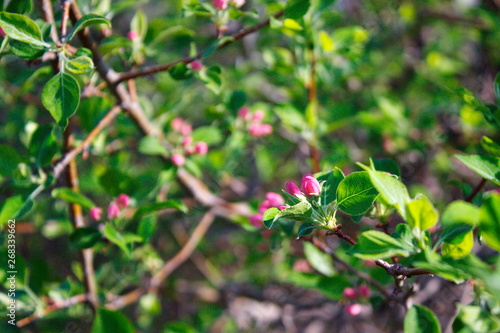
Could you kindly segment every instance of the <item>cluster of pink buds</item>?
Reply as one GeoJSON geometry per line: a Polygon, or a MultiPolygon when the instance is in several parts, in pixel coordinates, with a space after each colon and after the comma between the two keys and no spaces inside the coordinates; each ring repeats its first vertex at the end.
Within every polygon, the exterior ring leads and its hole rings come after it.
{"type": "Polygon", "coordinates": [[[178,147],[176,147],[176,152],[171,157],[172,163],[177,166],[183,166],[185,163],[185,156],[193,154],[205,155],[208,151],[208,144],[202,141],[196,142],[195,143],[191,135],[192,131],[192,126],[187,122],[179,117],[172,120],[171,124],[172,130],[180,134],[180,140],[178,140],[178,147]]]}
{"type": "Polygon", "coordinates": [[[212,3],[215,9],[220,10],[228,9],[227,8],[229,4],[230,4],[238,8],[244,5],[246,1],[247,0],[212,0],[212,3]]]}
{"type": "Polygon", "coordinates": [[[302,177],[301,184],[300,188],[294,183],[290,181],[286,183],[285,189],[287,193],[298,198],[303,198],[305,194],[305,196],[310,198],[312,197],[319,196],[321,192],[321,186],[317,179],[312,176],[312,175],[308,174],[302,177]]]}
{"type": "Polygon", "coordinates": [[[259,213],[252,215],[249,219],[251,224],[257,227],[261,227],[263,219],[263,214],[268,208],[276,207],[280,209],[286,209],[284,198],[279,194],[274,192],[267,192],[266,195],[266,200],[259,204],[258,209],[259,213]]]}
{"type": "Polygon", "coordinates": [[[250,135],[254,137],[260,137],[269,135],[273,132],[273,128],[270,124],[262,123],[262,121],[265,115],[264,111],[260,110],[256,110],[253,114],[247,106],[244,106],[239,109],[238,114],[239,118],[241,118],[245,123],[247,129],[250,135]]]}
{"type": "MultiPolygon", "coordinates": [[[[369,287],[366,285],[361,285],[356,289],[349,287],[344,289],[343,294],[344,299],[349,300],[357,300],[360,298],[365,298],[365,299],[369,297],[371,293],[369,287]]],[[[345,306],[344,310],[347,315],[352,317],[357,316],[362,313],[363,307],[360,303],[353,303],[345,306]]]]}
{"type": "MultiPolygon", "coordinates": [[[[120,215],[121,209],[128,207],[130,204],[130,197],[125,194],[120,194],[115,201],[111,203],[108,207],[107,212],[107,216],[110,220],[116,218],[120,215]]],[[[102,209],[99,207],[94,207],[90,209],[90,216],[94,221],[98,221],[102,219],[102,209]]]]}

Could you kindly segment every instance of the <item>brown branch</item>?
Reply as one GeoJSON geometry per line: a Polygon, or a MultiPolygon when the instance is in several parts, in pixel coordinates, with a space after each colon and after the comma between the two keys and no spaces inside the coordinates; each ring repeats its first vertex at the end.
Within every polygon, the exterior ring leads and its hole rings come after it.
{"type": "Polygon", "coordinates": [[[82,303],[87,301],[87,294],[80,294],[71,297],[67,299],[59,301],[55,301],[54,304],[50,305],[40,312],[37,312],[29,316],[22,319],[17,322],[17,327],[23,327],[29,324],[38,319],[42,318],[48,314],[55,311],[69,307],[76,304],[82,303]]]}
{"type": "Polygon", "coordinates": [[[50,0],[38,0],[38,7],[39,5],[41,15],[43,20],[49,24],[50,24],[51,28],[51,32],[50,32],[52,40],[57,43],[59,40],[59,38],[57,30],[55,23],[53,11],[52,6],[52,4],[50,0]]]}
{"type": "Polygon", "coordinates": [[[69,17],[70,3],[71,5],[72,0],[61,0],[62,15],[61,22],[61,41],[62,43],[65,39],[67,34],[67,25],[69,17]]]}
{"type": "Polygon", "coordinates": [[[324,235],[331,235],[333,234],[344,240],[348,242],[352,245],[356,245],[356,241],[350,237],[350,236],[341,231],[342,227],[341,223],[340,225],[339,223],[336,228],[336,230],[330,231],[329,231],[324,235]]]}
{"type": "Polygon", "coordinates": [[[108,126],[111,122],[121,111],[121,107],[117,105],[117,106],[112,107],[110,111],[103,117],[97,125],[82,142],[79,146],[66,152],[64,156],[60,162],[54,166],[54,177],[58,178],[66,167],[75,157],[90,145],[90,144],[101,131],[108,126]]]}
{"type": "Polygon", "coordinates": [[[354,274],[374,287],[381,292],[385,297],[390,295],[384,286],[375,280],[367,274],[358,270],[352,266],[348,263],[342,260],[327,244],[316,237],[301,237],[300,239],[308,241],[315,245],[318,249],[329,255],[338,263],[351,273],[354,274]]]}
{"type": "MultiPolygon", "coordinates": [[[[94,310],[98,307],[97,289],[93,264],[93,249],[85,249],[80,251],[79,252],[80,260],[83,266],[85,290],[88,294],[88,301],[94,310]]],[[[77,166],[75,160],[71,159],[66,170],[66,180],[69,187],[75,192],[79,192],[78,175],[77,166]]],[[[69,204],[70,210],[70,215],[73,226],[75,229],[87,226],[83,217],[81,205],[71,203],[69,204]]],[[[66,154],[70,151],[73,144],[74,137],[72,131],[72,122],[71,120],[63,134],[63,149],[66,154]]]]}
{"type": "MultiPolygon", "coordinates": [[[[199,53],[195,56],[189,57],[166,64],[160,65],[156,65],[148,67],[134,71],[131,71],[119,74],[119,77],[116,83],[139,77],[151,75],[159,72],[166,71],[176,65],[181,63],[188,64],[198,59],[202,58],[203,53],[199,53]]],[[[246,36],[259,30],[269,25],[270,21],[270,17],[250,27],[243,29],[236,33],[226,37],[230,37],[230,38],[221,43],[217,48],[219,49],[227,46],[241,39],[246,36]]],[[[280,11],[273,15],[275,19],[281,17],[284,13],[284,11],[280,11]]]]}
{"type": "Polygon", "coordinates": [[[464,200],[467,202],[472,202],[472,201],[474,198],[481,190],[485,185],[487,181],[484,177],[480,182],[474,189],[464,200]]]}
{"type": "Polygon", "coordinates": [[[392,294],[394,296],[398,294],[402,289],[405,280],[410,277],[414,276],[423,275],[432,275],[433,273],[429,271],[424,269],[414,268],[407,268],[402,265],[398,263],[390,264],[383,260],[377,259],[375,263],[386,270],[387,274],[393,276],[395,283],[396,287],[392,294]]]}
{"type": "Polygon", "coordinates": [[[215,214],[211,211],[207,211],[190,236],[188,240],[177,254],[164,264],[164,265],[151,279],[148,286],[142,286],[124,295],[118,297],[106,304],[106,308],[113,310],[117,310],[137,301],[141,296],[147,293],[157,294],[159,288],[166,278],[183,263],[188,260],[200,241],[204,236],[215,218],[215,214]]]}

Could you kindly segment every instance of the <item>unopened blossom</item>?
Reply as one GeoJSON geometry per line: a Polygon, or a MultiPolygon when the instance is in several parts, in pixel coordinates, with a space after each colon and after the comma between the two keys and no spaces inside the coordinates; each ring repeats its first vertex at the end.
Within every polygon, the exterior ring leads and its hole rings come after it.
{"type": "Polygon", "coordinates": [[[130,203],[130,198],[128,195],[124,194],[120,194],[117,199],[116,201],[119,207],[122,208],[128,207],[128,206],[130,203]]]}
{"type": "Polygon", "coordinates": [[[195,146],[195,153],[202,155],[203,155],[207,154],[208,150],[208,146],[206,142],[200,141],[201,142],[197,142],[195,146]]]}
{"type": "Polygon", "coordinates": [[[127,38],[132,41],[133,41],[139,37],[139,34],[135,31],[129,31],[127,34],[127,38]]]}
{"type": "Polygon", "coordinates": [[[171,123],[171,126],[173,130],[180,133],[182,129],[184,122],[182,118],[178,117],[176,118],[174,118],[171,123]]]}
{"type": "Polygon", "coordinates": [[[120,213],[120,209],[117,203],[112,203],[108,206],[107,213],[108,218],[113,219],[118,217],[120,213]]]}
{"type": "Polygon", "coordinates": [[[192,70],[196,72],[202,69],[203,67],[203,66],[202,62],[198,61],[199,60],[195,60],[190,63],[190,67],[192,70]]]}
{"type": "Polygon", "coordinates": [[[212,0],[212,3],[215,9],[216,8],[218,10],[223,10],[227,8],[228,4],[228,0],[212,0]]]}
{"type": "Polygon", "coordinates": [[[301,185],[301,189],[304,194],[309,197],[316,196],[320,195],[321,191],[321,187],[318,181],[311,175],[306,175],[302,178],[301,185]]]}
{"type": "Polygon", "coordinates": [[[187,136],[183,138],[181,144],[183,146],[187,146],[191,145],[192,141],[193,143],[193,138],[191,136],[187,136]]]}
{"type": "Polygon", "coordinates": [[[102,217],[102,209],[98,207],[92,207],[90,210],[90,216],[92,220],[97,221],[101,219],[102,217]]]}
{"type": "Polygon", "coordinates": [[[248,120],[249,114],[250,116],[250,111],[248,107],[246,106],[242,106],[238,111],[238,116],[242,119],[244,120],[248,120]]]}
{"type": "Polygon", "coordinates": [[[253,226],[257,227],[261,227],[262,225],[263,219],[263,215],[260,213],[256,214],[255,214],[249,217],[250,222],[253,226]]]}
{"type": "Polygon", "coordinates": [[[355,299],[359,297],[358,292],[356,289],[348,287],[343,290],[343,297],[346,299],[355,299]]]}
{"type": "Polygon", "coordinates": [[[360,304],[354,303],[356,304],[348,304],[344,309],[344,310],[347,315],[352,317],[357,316],[362,312],[362,307],[360,304]]]}
{"type": "Polygon", "coordinates": [[[183,166],[185,163],[185,157],[183,155],[177,154],[173,154],[171,158],[173,164],[177,166],[183,166]]]}
{"type": "Polygon", "coordinates": [[[370,296],[371,292],[370,288],[366,285],[362,285],[358,287],[358,294],[362,297],[368,298],[370,296]]]}
{"type": "Polygon", "coordinates": [[[251,136],[256,137],[266,136],[272,133],[273,129],[271,125],[267,124],[252,123],[249,127],[248,130],[251,136]]]}
{"type": "Polygon", "coordinates": [[[266,196],[267,202],[268,200],[272,207],[277,207],[284,204],[284,200],[282,196],[280,194],[273,192],[269,192],[265,194],[267,195],[266,196]]]}
{"type": "Polygon", "coordinates": [[[293,196],[297,197],[301,195],[302,195],[302,191],[300,189],[296,184],[291,181],[290,181],[286,183],[285,189],[287,193],[293,196]]]}
{"type": "Polygon", "coordinates": [[[252,117],[252,121],[255,122],[259,123],[263,120],[264,116],[265,116],[264,111],[260,110],[256,110],[253,115],[252,117]]]}
{"type": "Polygon", "coordinates": [[[187,136],[191,134],[192,132],[192,128],[191,124],[184,122],[180,130],[180,132],[183,136],[187,136]]]}

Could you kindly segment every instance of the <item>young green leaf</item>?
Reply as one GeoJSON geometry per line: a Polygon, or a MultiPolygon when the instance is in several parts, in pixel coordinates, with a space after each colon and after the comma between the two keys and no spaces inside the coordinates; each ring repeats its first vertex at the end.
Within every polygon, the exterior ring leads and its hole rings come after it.
{"type": "Polygon", "coordinates": [[[319,228],[318,227],[311,223],[307,222],[303,223],[299,226],[299,227],[297,235],[298,238],[309,234],[314,230],[319,228]]]}
{"type": "Polygon", "coordinates": [[[415,199],[411,200],[406,203],[406,220],[412,228],[417,228],[424,231],[432,227],[437,223],[439,218],[439,214],[427,197],[423,195],[418,195],[415,199]]]}
{"type": "Polygon", "coordinates": [[[472,230],[472,226],[468,224],[462,223],[454,223],[456,224],[447,225],[441,234],[440,237],[436,243],[435,247],[436,247],[442,242],[449,242],[453,240],[455,238],[465,234],[471,231],[472,230]]]}
{"type": "Polygon", "coordinates": [[[441,333],[441,328],[438,320],[434,314],[431,310],[423,306],[414,304],[408,311],[405,317],[404,322],[404,333],[441,333]]]}
{"type": "Polygon", "coordinates": [[[15,1],[10,1],[5,10],[6,11],[12,13],[24,14],[29,13],[32,11],[32,0],[27,0],[17,1],[13,0],[15,1]]]}
{"type": "Polygon", "coordinates": [[[96,227],[82,227],[74,230],[71,234],[69,238],[70,242],[72,246],[78,249],[83,249],[90,248],[100,241],[102,239],[102,235],[96,227]]]}
{"type": "Polygon", "coordinates": [[[75,35],[77,33],[81,30],[89,26],[93,25],[104,24],[108,26],[109,27],[111,26],[110,22],[105,18],[99,15],[95,14],[88,14],[83,16],[75,23],[75,24],[72,31],[68,34],[66,38],[68,41],[72,39],[75,35]]]}
{"type": "Polygon", "coordinates": [[[406,247],[397,240],[390,236],[380,231],[370,230],[371,231],[366,231],[360,234],[357,244],[348,251],[351,254],[361,259],[372,259],[370,260],[389,258],[395,256],[404,256],[406,257],[410,255],[410,251],[406,247]]]}
{"type": "Polygon", "coordinates": [[[110,224],[106,224],[106,225],[103,231],[103,235],[104,235],[106,239],[115,244],[125,253],[129,256],[130,256],[131,250],[127,244],[127,241],[123,234],[118,231],[115,227],[110,224]]]}
{"type": "Polygon", "coordinates": [[[339,168],[335,168],[335,169],[316,178],[320,182],[324,181],[322,188],[322,194],[321,201],[323,205],[325,205],[337,200],[337,190],[340,183],[345,178],[343,172],[339,168]]]}
{"type": "Polygon", "coordinates": [[[184,63],[180,63],[168,69],[168,72],[170,75],[174,80],[184,80],[190,78],[193,74],[191,70],[184,63]]]}
{"type": "Polygon", "coordinates": [[[9,221],[22,206],[23,204],[23,200],[20,194],[9,198],[4,201],[0,208],[0,227],[1,227],[9,221]]]}
{"type": "Polygon", "coordinates": [[[284,17],[287,18],[295,20],[302,18],[307,12],[309,10],[310,4],[310,0],[291,0],[293,1],[288,1],[286,6],[285,8],[284,17]]]}
{"type": "Polygon", "coordinates": [[[469,232],[461,234],[443,243],[441,251],[444,256],[449,257],[456,259],[462,258],[466,256],[471,252],[474,242],[473,232],[469,230],[469,232]]]}
{"type": "Polygon", "coordinates": [[[339,184],[337,190],[337,203],[340,209],[346,213],[352,215],[360,215],[367,211],[372,205],[378,194],[377,190],[373,186],[368,173],[366,172],[354,172],[345,177],[339,184]]]}
{"type": "Polygon", "coordinates": [[[175,200],[168,200],[163,202],[159,202],[143,206],[138,209],[137,210],[134,215],[134,219],[143,217],[164,209],[175,209],[185,213],[187,212],[187,208],[182,202],[175,200]]]}
{"type": "Polygon", "coordinates": [[[94,68],[94,64],[91,58],[87,56],[79,56],[73,59],[72,59],[66,63],[66,69],[71,72],[77,74],[81,74],[89,72],[93,70],[94,68]]]}
{"type": "Polygon", "coordinates": [[[479,220],[479,208],[472,204],[464,201],[458,200],[454,201],[447,206],[442,214],[441,223],[446,226],[450,225],[463,224],[467,224],[474,227],[478,224],[479,220]]]}
{"type": "Polygon", "coordinates": [[[472,170],[484,178],[493,182],[498,185],[500,185],[500,158],[491,156],[481,155],[455,155],[459,160],[472,170]]]}
{"type": "Polygon", "coordinates": [[[41,31],[37,24],[33,21],[24,15],[4,12],[0,12],[0,26],[8,37],[12,39],[17,40],[22,42],[39,46],[46,48],[50,47],[50,44],[44,42],[42,36],[41,31]]]}
{"type": "Polygon", "coordinates": [[[213,93],[218,95],[221,91],[222,85],[221,68],[217,66],[212,66],[205,69],[205,68],[199,72],[199,77],[202,82],[206,84],[204,85],[213,92],[213,93]]]}
{"type": "Polygon", "coordinates": [[[49,81],[45,86],[42,93],[42,102],[45,107],[51,114],[63,131],[68,124],[68,120],[75,112],[78,106],[80,97],[80,88],[77,81],[70,75],[63,73],[59,73],[49,80],[49,81]]]}
{"type": "Polygon", "coordinates": [[[335,275],[335,270],[333,266],[333,262],[331,256],[321,251],[315,246],[309,242],[304,242],[304,254],[306,258],[313,268],[315,268],[317,271],[326,276],[331,276],[335,275]]]}
{"type": "Polygon", "coordinates": [[[274,208],[267,209],[263,216],[264,225],[269,229],[270,229],[274,223],[280,218],[288,218],[294,220],[306,222],[310,221],[311,211],[311,206],[309,202],[305,201],[302,201],[297,204],[288,208],[281,210],[274,208]]]}
{"type": "Polygon", "coordinates": [[[90,209],[96,205],[92,202],[92,201],[82,194],[73,190],[69,188],[63,187],[59,188],[57,188],[52,191],[52,197],[61,199],[66,201],[72,203],[78,204],[85,208],[90,209]]]}
{"type": "Polygon", "coordinates": [[[485,197],[482,205],[480,209],[480,229],[481,235],[484,239],[487,245],[495,250],[500,251],[500,194],[493,194],[485,197]]]}
{"type": "Polygon", "coordinates": [[[500,321],[498,317],[494,315],[489,311],[484,309],[480,306],[474,305],[464,305],[457,303],[459,311],[456,318],[453,323],[453,332],[496,332],[500,331],[500,321]]]}
{"type": "Polygon", "coordinates": [[[485,151],[486,151],[491,155],[496,156],[500,156],[500,145],[499,145],[491,139],[489,137],[483,136],[481,139],[481,145],[485,151]]]}
{"type": "Polygon", "coordinates": [[[99,308],[92,326],[91,333],[106,333],[110,332],[131,333],[135,332],[134,326],[127,317],[120,312],[116,311],[109,310],[104,308],[99,308]]]}
{"type": "Polygon", "coordinates": [[[9,38],[8,42],[11,47],[11,51],[16,55],[23,59],[27,60],[31,60],[39,58],[43,55],[46,49],[38,45],[27,43],[18,40],[10,39],[9,38]]]}

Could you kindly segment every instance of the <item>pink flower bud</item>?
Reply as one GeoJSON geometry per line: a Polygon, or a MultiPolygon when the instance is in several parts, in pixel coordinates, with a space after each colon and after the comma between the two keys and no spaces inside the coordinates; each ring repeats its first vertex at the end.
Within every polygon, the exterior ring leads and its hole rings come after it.
{"type": "Polygon", "coordinates": [[[171,159],[173,164],[177,166],[183,166],[185,163],[185,157],[183,155],[175,154],[171,156],[171,159]]]}
{"type": "Polygon", "coordinates": [[[343,290],[343,297],[346,299],[354,299],[358,298],[358,292],[353,288],[348,287],[343,290]]]}
{"type": "Polygon", "coordinates": [[[192,126],[188,123],[184,122],[181,128],[180,132],[183,136],[187,136],[191,134],[192,132],[192,126]]]}
{"type": "Polygon", "coordinates": [[[188,146],[193,142],[193,138],[191,136],[188,136],[184,137],[181,143],[184,147],[188,146]]]}
{"type": "Polygon", "coordinates": [[[97,221],[101,219],[102,217],[102,209],[98,207],[92,207],[90,210],[90,216],[92,220],[97,221]]]}
{"type": "Polygon", "coordinates": [[[117,203],[112,203],[108,206],[107,213],[108,218],[113,219],[118,217],[120,213],[120,209],[117,203]]]}
{"type": "Polygon", "coordinates": [[[249,115],[250,111],[248,107],[246,106],[242,106],[238,111],[238,115],[241,119],[246,120],[248,120],[249,115]]]}
{"type": "Polygon", "coordinates": [[[266,136],[272,133],[273,129],[271,125],[267,124],[252,123],[249,127],[249,132],[251,136],[256,137],[266,136]]]}
{"type": "Polygon", "coordinates": [[[203,155],[207,154],[208,150],[208,146],[205,142],[201,141],[199,142],[197,142],[195,146],[195,152],[198,154],[203,155]]]}
{"type": "Polygon", "coordinates": [[[284,200],[280,194],[273,192],[270,192],[266,193],[266,198],[270,203],[272,207],[277,207],[284,204],[284,200]]]}
{"type": "Polygon", "coordinates": [[[252,117],[252,121],[258,123],[259,123],[263,120],[264,116],[265,116],[264,111],[260,110],[256,110],[252,117]]]}
{"type": "Polygon", "coordinates": [[[362,285],[358,287],[358,294],[362,297],[368,298],[370,296],[371,292],[370,288],[366,285],[362,285]]]}
{"type": "Polygon", "coordinates": [[[302,179],[301,183],[301,187],[302,191],[305,195],[309,197],[316,196],[320,195],[321,191],[321,187],[318,181],[311,175],[305,175],[302,179]]]}
{"type": "Polygon", "coordinates": [[[285,189],[287,193],[293,196],[297,197],[301,195],[302,195],[302,193],[300,189],[296,184],[291,181],[290,181],[286,183],[285,189]]]}
{"type": "Polygon", "coordinates": [[[202,62],[198,61],[199,60],[195,60],[190,63],[190,67],[192,70],[196,72],[202,69],[203,67],[203,66],[202,62]]]}
{"type": "Polygon", "coordinates": [[[255,214],[249,217],[250,223],[254,226],[259,228],[262,227],[263,218],[262,214],[258,213],[259,214],[255,214]]]}
{"type": "Polygon", "coordinates": [[[5,37],[6,35],[3,29],[0,27],[0,37],[5,37]]]}
{"type": "Polygon", "coordinates": [[[212,3],[215,9],[216,8],[218,10],[223,10],[227,8],[228,4],[228,0],[212,0],[212,3]]]}
{"type": "Polygon", "coordinates": [[[354,303],[356,304],[350,304],[345,307],[344,310],[347,315],[353,317],[358,316],[362,311],[362,307],[360,304],[354,303]]]}
{"type": "Polygon", "coordinates": [[[261,213],[263,213],[268,209],[272,207],[274,207],[273,206],[269,200],[266,200],[261,203],[260,203],[258,207],[258,211],[261,213]]]}
{"type": "Polygon", "coordinates": [[[130,203],[130,198],[128,195],[124,194],[120,194],[117,199],[116,201],[119,207],[122,208],[128,207],[130,203]]]}
{"type": "Polygon", "coordinates": [[[283,210],[289,207],[286,205],[281,205],[277,207],[278,209],[283,210]]]}
{"type": "Polygon", "coordinates": [[[132,41],[133,41],[139,37],[139,34],[135,31],[129,31],[127,34],[127,38],[132,41]]]}
{"type": "Polygon", "coordinates": [[[172,129],[177,132],[181,132],[184,122],[182,118],[178,117],[172,120],[171,125],[172,129]]]}
{"type": "Polygon", "coordinates": [[[238,8],[244,5],[246,1],[247,0],[230,0],[230,3],[234,5],[234,6],[238,8]]]}

